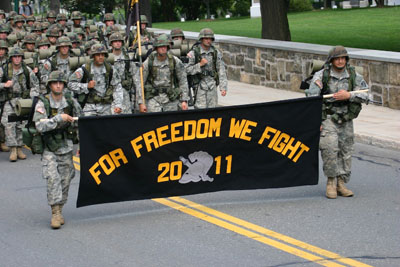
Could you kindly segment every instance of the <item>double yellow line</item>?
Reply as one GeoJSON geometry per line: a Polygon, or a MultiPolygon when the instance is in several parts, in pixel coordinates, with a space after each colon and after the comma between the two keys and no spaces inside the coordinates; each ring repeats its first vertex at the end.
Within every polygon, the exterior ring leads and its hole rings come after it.
{"type": "MultiPolygon", "coordinates": [[[[324,266],[333,267],[353,266],[362,267],[373,267],[363,263],[352,259],[343,257],[340,255],[317,247],[273,231],[221,212],[180,197],[171,197],[169,198],[162,198],[152,199],[153,201],[172,208],[207,222],[249,238],[307,260],[324,266]]],[[[73,158],[75,169],[80,170],[80,158],[75,156],[73,158]]]]}
{"type": "Polygon", "coordinates": [[[180,197],[171,197],[167,199],[165,198],[151,199],[154,201],[210,223],[234,232],[286,252],[307,260],[324,266],[344,266],[371,267],[371,266],[355,260],[343,257],[338,254],[325,250],[290,237],[256,225],[240,219],[188,200],[180,197]],[[338,262],[343,263],[344,265],[337,263],[338,262]]]}

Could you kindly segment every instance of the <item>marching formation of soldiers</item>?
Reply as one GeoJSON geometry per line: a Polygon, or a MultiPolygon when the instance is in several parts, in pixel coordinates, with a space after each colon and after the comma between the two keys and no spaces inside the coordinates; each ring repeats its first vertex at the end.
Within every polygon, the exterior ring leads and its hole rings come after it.
{"type": "Polygon", "coordinates": [[[227,76],[221,53],[214,45],[214,32],[208,28],[201,30],[198,42],[190,48],[181,29],[173,29],[169,37],[165,34],[156,36],[147,29],[148,22],[146,16],[140,15],[140,34],[141,46],[138,48],[138,35],[136,30],[132,30],[127,37],[122,25],[117,25],[114,15],[110,13],[105,14],[103,22],[99,25],[90,20],[83,21],[83,15],[78,11],[73,11],[69,17],[65,14],[49,11],[44,19],[39,19],[26,13],[19,15],[15,12],[6,13],[0,9],[0,150],[10,152],[9,161],[14,162],[27,158],[22,150],[24,129],[36,131],[40,137],[34,145],[37,152],[42,154],[42,164],[43,176],[47,181],[47,190],[48,202],[52,210],[51,228],[58,229],[65,222],[61,212],[67,200],[70,181],[75,176],[72,160],[72,144],[78,142],[72,133],[76,123],[73,118],[79,116],[100,116],[104,115],[185,110],[191,105],[195,108],[205,108],[216,107],[218,85],[222,96],[227,94],[227,76]],[[29,119],[9,120],[15,113],[16,103],[22,99],[32,99],[33,114],[29,119]],[[187,50],[179,48],[186,43],[187,50]],[[178,47],[178,54],[171,52],[178,47]]]}

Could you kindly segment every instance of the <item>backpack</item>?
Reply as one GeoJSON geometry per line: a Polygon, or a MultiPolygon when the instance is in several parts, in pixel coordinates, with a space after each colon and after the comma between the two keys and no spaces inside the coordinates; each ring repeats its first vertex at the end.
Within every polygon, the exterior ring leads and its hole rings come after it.
{"type": "MultiPolygon", "coordinates": [[[[26,86],[27,90],[25,90],[21,93],[21,97],[25,99],[29,98],[30,94],[30,74],[28,69],[25,63],[22,63],[23,74],[25,77],[26,86]]],[[[2,80],[1,82],[4,83],[13,78],[13,71],[12,64],[8,62],[3,65],[3,71],[4,69],[2,80]]],[[[2,90],[0,94],[0,102],[11,100],[13,97],[14,99],[14,94],[11,88],[7,88],[6,90],[2,90]]],[[[18,82],[21,84],[23,80],[22,76],[21,74],[18,78],[18,82]]]]}
{"type": "MultiPolygon", "coordinates": [[[[213,48],[213,63],[214,71],[213,76],[216,82],[217,87],[219,84],[219,77],[216,64],[217,60],[217,49],[212,45],[211,44],[211,48],[213,48]]],[[[188,81],[190,80],[189,84],[190,82],[192,84],[196,84],[200,83],[201,79],[206,75],[202,73],[197,73],[199,74],[192,75],[188,75],[188,81]]],[[[191,50],[194,51],[195,57],[195,64],[199,63],[201,60],[200,44],[196,44],[198,45],[194,45],[191,50]]]]}

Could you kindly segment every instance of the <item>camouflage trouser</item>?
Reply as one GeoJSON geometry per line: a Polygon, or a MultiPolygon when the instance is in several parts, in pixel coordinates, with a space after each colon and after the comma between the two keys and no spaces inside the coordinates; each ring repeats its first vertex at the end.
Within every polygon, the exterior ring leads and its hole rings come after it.
{"type": "Polygon", "coordinates": [[[194,107],[196,109],[211,108],[216,107],[218,102],[217,87],[215,87],[212,89],[202,90],[201,85],[197,91],[196,97],[196,101],[194,107]]]}
{"type": "Polygon", "coordinates": [[[72,158],[72,152],[60,155],[56,155],[56,154],[45,149],[42,155],[42,174],[44,179],[47,179],[47,196],[49,206],[55,205],[64,204],[67,202],[69,188],[71,180],[75,177],[75,171],[72,158]]]}
{"type": "Polygon", "coordinates": [[[341,124],[337,124],[328,118],[322,122],[322,130],[320,140],[320,147],[323,164],[323,171],[327,177],[334,177],[341,176],[346,183],[350,180],[351,172],[351,159],[353,151],[354,141],[354,137],[353,122],[351,121],[345,122],[341,124]]]}
{"type": "Polygon", "coordinates": [[[92,104],[86,103],[83,109],[84,116],[95,116],[110,115],[112,114],[111,109],[111,104],[92,104]]]}
{"type": "MultiPolygon", "coordinates": [[[[24,122],[8,122],[8,116],[16,113],[14,111],[9,101],[8,100],[4,106],[3,114],[2,115],[1,122],[3,125],[5,129],[5,141],[7,146],[12,147],[19,147],[23,145],[22,136],[22,130],[26,123],[26,121],[24,122]]],[[[14,102],[11,104],[15,105],[15,101],[11,101],[14,102]]]]}
{"type": "Polygon", "coordinates": [[[171,111],[175,111],[179,110],[179,104],[180,104],[179,100],[171,101],[169,99],[167,95],[163,93],[159,95],[149,99],[147,102],[147,111],[150,112],[158,112],[171,111]]]}

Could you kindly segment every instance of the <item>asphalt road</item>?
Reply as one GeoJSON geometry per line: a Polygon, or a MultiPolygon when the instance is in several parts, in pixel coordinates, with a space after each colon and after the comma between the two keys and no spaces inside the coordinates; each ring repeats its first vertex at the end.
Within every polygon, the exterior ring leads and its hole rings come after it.
{"type": "Polygon", "coordinates": [[[41,177],[40,156],[29,155],[28,160],[8,163],[8,153],[0,153],[0,266],[199,266],[361,266],[365,264],[373,266],[400,266],[400,152],[381,149],[357,143],[353,161],[353,176],[349,186],[355,193],[355,197],[329,200],[324,197],[326,181],[321,172],[319,185],[284,189],[220,192],[168,199],[136,201],[92,206],[76,209],[76,202],[79,179],[79,172],[71,185],[69,201],[64,209],[66,223],[61,230],[50,230],[50,209],[47,205],[45,181],[41,177]]]}

